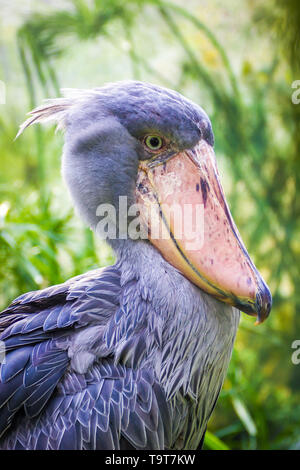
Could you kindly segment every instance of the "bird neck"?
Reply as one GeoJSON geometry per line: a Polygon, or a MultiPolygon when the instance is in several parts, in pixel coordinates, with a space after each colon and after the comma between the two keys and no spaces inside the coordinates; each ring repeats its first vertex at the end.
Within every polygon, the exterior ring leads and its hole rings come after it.
{"type": "Polygon", "coordinates": [[[117,264],[121,274],[121,284],[126,292],[125,299],[126,305],[135,306],[140,311],[142,304],[147,312],[141,319],[139,327],[145,328],[148,345],[147,360],[153,361],[157,376],[167,389],[167,393],[171,394],[182,385],[195,396],[199,392],[201,371],[210,367],[214,368],[218,361],[219,356],[223,356],[222,374],[224,378],[227,369],[239,320],[239,311],[205,293],[187,279],[164,259],[156,248],[146,241],[136,241],[126,240],[122,245],[118,244],[117,254],[118,258],[117,264]],[[187,373],[192,368],[194,372],[187,373]],[[177,376],[177,381],[172,381],[177,376]]]}
{"type": "Polygon", "coordinates": [[[135,293],[145,300],[149,301],[157,311],[163,306],[164,310],[168,312],[168,316],[172,315],[175,322],[179,320],[173,314],[194,316],[202,313],[205,305],[210,307],[212,317],[223,315],[226,319],[231,318],[232,312],[237,310],[207,294],[182,275],[179,271],[163,258],[159,251],[149,241],[133,241],[128,239],[126,240],[119,240],[117,246],[113,247],[117,257],[117,261],[116,265],[120,271],[121,275],[121,287],[133,281],[135,282],[135,293]]]}
{"type": "Polygon", "coordinates": [[[182,310],[185,302],[184,299],[188,296],[192,298],[191,292],[199,296],[201,291],[189,281],[175,268],[166,261],[155,247],[150,242],[142,240],[138,241],[126,240],[123,244],[118,244],[117,252],[117,264],[121,273],[121,284],[124,285],[129,282],[135,280],[136,282],[136,289],[144,300],[147,298],[158,311],[163,302],[164,309],[171,313],[178,309],[182,310]]]}

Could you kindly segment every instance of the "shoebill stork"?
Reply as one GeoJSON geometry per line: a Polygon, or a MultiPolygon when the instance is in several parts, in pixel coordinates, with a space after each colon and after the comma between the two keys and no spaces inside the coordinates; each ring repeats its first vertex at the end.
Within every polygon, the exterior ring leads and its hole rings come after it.
{"type": "Polygon", "coordinates": [[[268,288],[249,257],[231,215],[221,186],[213,148],[214,138],[210,121],[203,109],[174,91],[141,82],[125,81],[90,90],[66,90],[63,97],[51,100],[33,111],[18,133],[33,123],[54,120],[65,132],[62,172],[75,207],[89,227],[96,231],[100,220],[98,208],[105,204],[116,208],[116,236],[108,240],[116,255],[116,265],[89,272],[59,285],[21,295],[0,316],[1,341],[5,344],[6,359],[1,368],[0,399],[0,449],[196,449],[201,447],[208,420],[217,401],[227,370],[239,321],[239,310],[257,317],[258,324],[265,320],[271,309],[271,296],[268,288]],[[181,237],[176,237],[174,210],[189,206],[193,216],[195,207],[202,207],[204,237],[193,240],[184,230],[181,237]],[[127,197],[128,206],[138,204],[140,227],[144,227],[147,237],[127,237],[129,222],[120,224],[120,196],[127,197]],[[163,235],[154,237],[146,213],[153,209],[155,223],[161,222],[163,235]],[[164,207],[170,207],[169,218],[164,207]]]}

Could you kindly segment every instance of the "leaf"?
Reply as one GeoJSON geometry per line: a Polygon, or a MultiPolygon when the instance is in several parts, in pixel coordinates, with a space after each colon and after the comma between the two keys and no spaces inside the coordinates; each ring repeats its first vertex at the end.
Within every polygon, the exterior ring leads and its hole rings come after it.
{"type": "Polygon", "coordinates": [[[235,397],[232,398],[232,403],[235,411],[237,415],[243,424],[250,436],[256,436],[257,434],[257,429],[255,424],[246,406],[239,398],[235,397]]]}
{"type": "Polygon", "coordinates": [[[206,431],[204,443],[204,445],[208,448],[212,450],[230,450],[230,448],[220,439],[215,435],[209,431],[206,431]]]}

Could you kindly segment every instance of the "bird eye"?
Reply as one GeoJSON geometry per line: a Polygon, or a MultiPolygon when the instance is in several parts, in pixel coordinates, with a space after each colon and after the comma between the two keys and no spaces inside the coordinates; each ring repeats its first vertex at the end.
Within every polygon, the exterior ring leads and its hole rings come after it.
{"type": "Polygon", "coordinates": [[[144,142],[144,143],[148,149],[152,151],[156,151],[160,150],[163,146],[164,144],[163,140],[160,136],[156,135],[149,135],[145,137],[144,142]]]}

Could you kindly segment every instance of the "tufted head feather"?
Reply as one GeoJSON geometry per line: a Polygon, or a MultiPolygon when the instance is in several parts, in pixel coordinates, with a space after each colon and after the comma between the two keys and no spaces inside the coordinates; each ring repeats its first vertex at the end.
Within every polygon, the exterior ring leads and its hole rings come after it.
{"type": "Polygon", "coordinates": [[[61,89],[61,94],[64,96],[60,98],[48,99],[44,100],[44,104],[35,108],[28,113],[29,117],[25,122],[21,124],[15,139],[16,139],[23,133],[25,129],[36,123],[42,123],[50,121],[55,121],[57,124],[57,130],[64,129],[66,126],[66,120],[68,112],[74,104],[79,104],[97,92],[93,90],[69,89],[61,89]]]}

